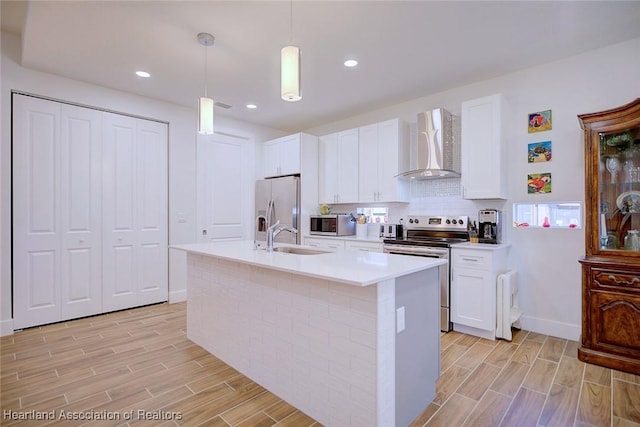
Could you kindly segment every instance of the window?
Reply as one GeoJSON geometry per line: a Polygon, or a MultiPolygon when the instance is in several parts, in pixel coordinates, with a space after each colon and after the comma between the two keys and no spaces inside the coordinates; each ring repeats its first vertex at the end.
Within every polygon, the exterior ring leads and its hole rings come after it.
{"type": "Polygon", "coordinates": [[[376,223],[383,224],[388,222],[388,208],[384,207],[370,207],[366,208],[357,208],[357,214],[361,215],[365,215],[367,219],[367,223],[376,223]]]}
{"type": "Polygon", "coordinates": [[[513,207],[514,227],[532,227],[537,228],[541,227],[550,228],[582,228],[582,211],[580,202],[558,202],[556,203],[514,203],[513,207]]]}

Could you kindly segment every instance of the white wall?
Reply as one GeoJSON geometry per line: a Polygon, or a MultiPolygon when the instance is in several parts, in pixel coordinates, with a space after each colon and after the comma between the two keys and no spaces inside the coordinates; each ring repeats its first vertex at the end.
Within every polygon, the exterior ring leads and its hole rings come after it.
{"type": "MultiPolygon", "coordinates": [[[[1,194],[0,223],[0,336],[12,332],[11,294],[11,89],[88,106],[141,116],[169,123],[169,244],[196,242],[196,175],[195,170],[196,148],[196,110],[126,93],[24,68],[19,65],[21,44],[19,37],[6,33],[1,33],[2,54],[1,59],[1,96],[0,113],[2,126],[0,136],[0,190],[1,194]],[[178,222],[178,214],[184,214],[187,222],[178,222]]],[[[216,131],[240,136],[256,143],[284,135],[279,131],[225,118],[217,114],[216,131]]],[[[171,280],[170,293],[173,301],[186,298],[184,283],[179,281],[181,265],[186,265],[186,259],[180,254],[172,253],[170,257],[171,280]]],[[[249,155],[254,158],[255,148],[252,144],[249,155]]],[[[198,95],[194,93],[194,105],[198,95]]]]}
{"type": "Polygon", "coordinates": [[[640,38],[501,77],[446,91],[304,131],[317,135],[321,135],[396,117],[415,123],[417,112],[442,106],[455,114],[460,114],[462,101],[502,92],[509,104],[513,116],[512,130],[507,134],[509,197],[507,201],[465,201],[460,196],[424,197],[413,191],[414,196],[408,206],[390,205],[392,221],[411,213],[439,214],[446,213],[469,215],[475,220],[479,209],[490,207],[501,209],[505,215],[506,241],[512,244],[510,255],[510,267],[518,271],[521,288],[520,303],[525,313],[522,324],[525,329],[575,340],[579,339],[581,316],[581,272],[578,258],[584,254],[584,230],[516,229],[512,227],[512,206],[514,202],[581,201],[584,207],[584,156],[583,137],[577,118],[578,114],[600,111],[625,104],[640,96],[640,38]],[[553,159],[550,163],[529,165],[526,158],[527,143],[551,139],[553,146],[553,159]],[[536,172],[551,172],[553,180],[552,194],[527,195],[526,174],[536,172]],[[553,127],[551,131],[527,134],[527,113],[551,109],[553,116],[553,127]]]}

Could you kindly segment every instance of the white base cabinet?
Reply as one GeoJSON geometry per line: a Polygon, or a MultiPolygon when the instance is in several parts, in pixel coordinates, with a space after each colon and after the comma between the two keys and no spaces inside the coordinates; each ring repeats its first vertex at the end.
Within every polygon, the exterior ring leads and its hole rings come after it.
{"type": "Polygon", "coordinates": [[[451,318],[454,330],[489,339],[495,339],[497,317],[496,306],[497,292],[497,276],[507,270],[507,256],[509,245],[474,244],[452,245],[451,256],[451,318]]]}
{"type": "Polygon", "coordinates": [[[342,240],[332,239],[318,238],[308,237],[304,237],[303,242],[304,240],[304,245],[314,247],[331,250],[333,251],[340,250],[344,249],[344,243],[342,240]]]}
{"type": "Polygon", "coordinates": [[[464,199],[508,199],[507,189],[506,147],[504,127],[509,121],[505,102],[501,94],[497,94],[462,103],[461,119],[462,163],[461,181],[464,199]]]}
{"type": "Polygon", "coordinates": [[[309,246],[332,250],[332,251],[345,249],[350,250],[354,250],[370,252],[383,252],[383,242],[359,240],[324,237],[311,237],[305,236],[303,240],[304,245],[309,246]]]}
{"type": "Polygon", "coordinates": [[[167,151],[167,125],[28,96],[14,94],[13,99],[12,183],[13,205],[13,290],[14,328],[18,329],[168,300],[167,151]]]}

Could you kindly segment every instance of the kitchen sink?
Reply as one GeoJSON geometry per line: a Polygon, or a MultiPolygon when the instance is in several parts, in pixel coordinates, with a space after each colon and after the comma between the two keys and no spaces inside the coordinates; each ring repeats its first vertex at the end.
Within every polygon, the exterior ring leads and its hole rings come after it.
{"type": "Polygon", "coordinates": [[[311,249],[307,248],[297,247],[277,247],[272,250],[275,252],[287,253],[301,255],[314,255],[328,253],[327,251],[311,249]]]}

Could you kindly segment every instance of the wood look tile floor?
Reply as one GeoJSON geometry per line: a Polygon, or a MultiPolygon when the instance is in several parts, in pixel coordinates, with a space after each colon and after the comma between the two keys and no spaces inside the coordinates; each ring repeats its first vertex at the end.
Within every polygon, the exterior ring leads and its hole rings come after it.
{"type": "MultiPolygon", "coordinates": [[[[155,305],[29,329],[0,339],[0,387],[1,425],[122,426],[234,426],[251,427],[274,426],[321,426],[317,422],[186,339],[185,303],[155,305]],[[68,418],[89,415],[99,419],[60,419],[61,412],[68,418]],[[26,416],[47,418],[52,415],[53,419],[33,420],[12,419],[26,416]]],[[[579,362],[576,357],[577,343],[524,331],[516,331],[513,342],[486,340],[454,332],[441,335],[442,374],[438,382],[436,398],[411,426],[591,426],[640,427],[640,377],[579,362]]]]}

